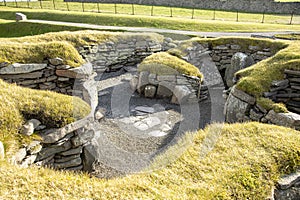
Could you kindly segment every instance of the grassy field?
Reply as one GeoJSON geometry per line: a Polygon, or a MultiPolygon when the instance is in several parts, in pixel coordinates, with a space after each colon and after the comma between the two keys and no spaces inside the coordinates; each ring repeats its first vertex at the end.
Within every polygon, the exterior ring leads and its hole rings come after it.
{"type": "MultiPolygon", "coordinates": [[[[33,167],[26,169],[10,165],[5,162],[0,162],[0,181],[1,185],[0,198],[4,200],[17,199],[62,199],[66,200],[81,199],[193,199],[207,200],[220,199],[266,199],[271,193],[271,189],[281,175],[293,172],[300,164],[300,135],[298,131],[281,127],[256,123],[247,123],[243,124],[223,125],[212,125],[205,129],[193,134],[193,141],[191,145],[178,160],[161,169],[154,171],[150,174],[138,174],[110,180],[93,178],[85,174],[74,174],[70,172],[63,172],[33,167]],[[212,150],[208,150],[214,137],[217,139],[212,150]]],[[[160,159],[164,159],[172,154],[174,146],[160,159]]]]}
{"type": "Polygon", "coordinates": [[[300,25],[269,24],[264,23],[238,22],[227,21],[225,24],[224,21],[216,20],[194,20],[185,18],[155,17],[151,17],[139,15],[119,15],[99,13],[88,13],[69,11],[71,12],[49,10],[16,8],[0,7],[0,15],[2,19],[11,20],[15,19],[15,12],[22,12],[26,14],[29,19],[37,19],[59,21],[73,22],[94,24],[101,25],[121,26],[142,27],[150,27],[171,29],[178,30],[203,31],[220,32],[228,31],[237,32],[273,31],[278,31],[282,30],[287,31],[300,31],[300,25]]]}
{"type": "MultiPolygon", "coordinates": [[[[113,4],[81,3],[71,2],[67,3],[60,0],[55,1],[45,1],[29,2],[29,4],[26,2],[18,2],[17,4],[14,2],[7,2],[7,6],[13,7],[17,7],[37,9],[47,9],[68,11],[91,12],[113,14],[119,14],[148,16],[169,17],[192,19],[213,20],[230,21],[251,22],[262,23],[260,22],[269,23],[275,23],[286,24],[290,23],[291,15],[281,15],[267,14],[263,15],[254,13],[255,14],[239,12],[238,16],[236,12],[207,10],[196,9],[174,8],[158,6],[131,5],[129,4],[113,4]]],[[[300,24],[300,16],[293,16],[293,24],[300,24]]]]}
{"type": "Polygon", "coordinates": [[[67,31],[85,30],[82,28],[72,27],[55,25],[39,24],[25,22],[19,23],[12,20],[4,20],[0,19],[0,37],[19,37],[31,35],[35,35],[42,34],[50,32],[67,31]]]}

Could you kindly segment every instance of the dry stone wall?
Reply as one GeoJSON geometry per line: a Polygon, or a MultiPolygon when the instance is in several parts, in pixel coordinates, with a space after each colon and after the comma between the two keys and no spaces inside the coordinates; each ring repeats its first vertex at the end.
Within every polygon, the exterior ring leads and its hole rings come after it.
{"type": "Polygon", "coordinates": [[[66,2],[87,2],[110,3],[135,4],[148,5],[165,6],[180,7],[191,8],[214,9],[219,10],[238,11],[251,12],[255,12],[264,13],[262,12],[270,13],[274,13],[289,14],[293,12],[295,14],[300,14],[300,2],[276,2],[273,0],[209,0],[187,1],[165,0],[63,0],[66,2]]]}

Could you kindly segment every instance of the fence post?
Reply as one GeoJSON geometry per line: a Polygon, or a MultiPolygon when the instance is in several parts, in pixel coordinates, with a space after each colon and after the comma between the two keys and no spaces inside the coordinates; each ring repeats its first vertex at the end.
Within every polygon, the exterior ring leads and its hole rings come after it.
{"type": "Polygon", "coordinates": [[[70,11],[69,7],[68,2],[66,2],[67,10],[70,11]]]}
{"type": "Polygon", "coordinates": [[[290,23],[288,24],[292,25],[293,18],[294,14],[294,12],[292,12],[291,15],[290,23]]]}
{"type": "Polygon", "coordinates": [[[82,4],[82,11],[85,12],[84,3],[83,1],[82,4]]]}
{"type": "Polygon", "coordinates": [[[173,17],[173,11],[171,6],[170,9],[170,17],[173,17]]]}
{"type": "Polygon", "coordinates": [[[97,3],[98,14],[99,13],[100,13],[99,3],[97,3]]]}
{"type": "Polygon", "coordinates": [[[116,15],[117,13],[117,4],[114,4],[115,12],[116,15]]]}
{"type": "Polygon", "coordinates": [[[55,3],[55,2],[56,1],[52,0],[53,4],[54,11],[55,9],[56,11],[55,3]]]}
{"type": "Polygon", "coordinates": [[[132,15],[135,15],[134,3],[133,5],[132,3],[132,15]]]}
{"type": "Polygon", "coordinates": [[[151,11],[151,16],[153,16],[154,12],[153,14],[154,10],[154,6],[152,4],[151,11]]]}
{"type": "Polygon", "coordinates": [[[40,1],[40,8],[43,9],[42,4],[42,0],[38,0],[40,1]]]}
{"type": "Polygon", "coordinates": [[[261,23],[264,23],[265,17],[265,12],[264,10],[261,23]]]}
{"type": "Polygon", "coordinates": [[[29,0],[27,0],[27,7],[29,8],[30,7],[29,2],[29,0]]]}
{"type": "Polygon", "coordinates": [[[194,19],[194,7],[192,10],[192,19],[194,19]]]}
{"type": "Polygon", "coordinates": [[[240,21],[239,20],[239,13],[237,9],[236,22],[240,21]]]}
{"type": "Polygon", "coordinates": [[[17,0],[15,0],[15,7],[18,8],[17,0]]]}
{"type": "Polygon", "coordinates": [[[213,20],[217,19],[216,18],[216,10],[214,8],[213,13],[213,20]]]}
{"type": "Polygon", "coordinates": [[[4,6],[8,5],[6,4],[6,0],[4,0],[4,6]]]}

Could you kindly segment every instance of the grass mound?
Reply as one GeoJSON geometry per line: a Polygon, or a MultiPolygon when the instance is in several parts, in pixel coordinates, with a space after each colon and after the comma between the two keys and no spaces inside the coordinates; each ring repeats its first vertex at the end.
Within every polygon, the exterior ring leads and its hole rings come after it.
{"type": "Polygon", "coordinates": [[[58,128],[75,121],[89,114],[90,110],[89,105],[77,97],[73,97],[48,91],[42,91],[25,88],[4,82],[3,80],[0,80],[0,130],[1,128],[0,137],[0,141],[4,142],[8,154],[21,144],[18,144],[22,138],[18,133],[23,123],[24,125],[26,119],[34,118],[38,119],[49,128],[58,128]]]}
{"type": "MultiPolygon", "coordinates": [[[[199,199],[207,200],[212,199],[266,199],[270,194],[271,188],[280,175],[292,172],[300,163],[299,153],[300,149],[300,136],[298,131],[281,127],[256,123],[244,123],[246,124],[220,125],[212,125],[207,128],[196,133],[192,144],[178,160],[164,168],[149,174],[140,174],[109,180],[92,178],[84,174],[73,174],[69,172],[59,172],[46,169],[39,169],[35,168],[23,169],[13,167],[4,162],[0,163],[0,178],[1,186],[0,199],[34,199],[42,197],[46,199],[78,199],[82,198],[101,199],[199,199]],[[214,148],[210,151],[209,143],[215,141],[214,148]]],[[[165,154],[166,158],[172,152],[172,148],[165,154]]]]}
{"type": "Polygon", "coordinates": [[[272,81],[276,80],[280,80],[284,79],[284,69],[300,70],[300,42],[296,41],[292,43],[289,43],[288,47],[280,51],[272,57],[262,61],[250,67],[240,71],[236,73],[236,76],[240,77],[240,80],[237,85],[238,88],[256,97],[261,97],[264,92],[269,91],[272,81]]]}
{"type": "Polygon", "coordinates": [[[142,61],[138,67],[139,72],[140,71],[148,71],[155,74],[161,75],[182,74],[199,77],[202,81],[203,76],[200,72],[198,68],[191,64],[175,56],[173,56],[168,53],[164,52],[159,52],[161,53],[156,53],[149,56],[142,61]]]}

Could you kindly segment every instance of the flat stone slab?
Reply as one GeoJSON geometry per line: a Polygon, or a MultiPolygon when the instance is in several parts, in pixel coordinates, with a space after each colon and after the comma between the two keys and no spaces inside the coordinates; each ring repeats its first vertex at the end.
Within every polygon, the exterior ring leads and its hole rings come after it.
{"type": "Polygon", "coordinates": [[[154,113],[155,111],[156,110],[152,107],[144,106],[138,106],[134,108],[136,109],[134,110],[146,113],[154,113]]]}
{"type": "Polygon", "coordinates": [[[284,190],[285,190],[291,187],[296,183],[300,181],[300,171],[296,172],[292,174],[282,177],[278,182],[279,187],[284,190]]]}
{"type": "Polygon", "coordinates": [[[47,64],[23,64],[15,63],[10,65],[9,65],[0,69],[0,74],[24,74],[29,73],[35,71],[41,70],[47,67],[47,64]]]}

